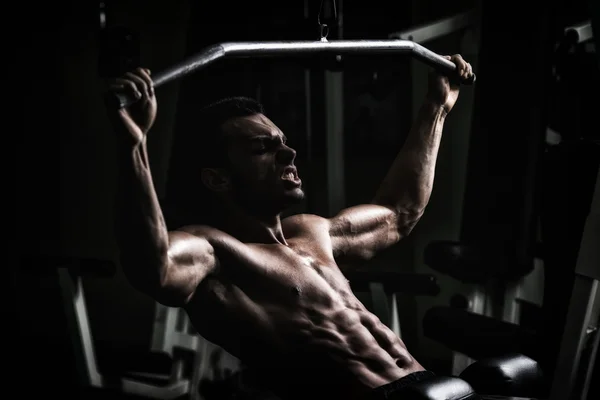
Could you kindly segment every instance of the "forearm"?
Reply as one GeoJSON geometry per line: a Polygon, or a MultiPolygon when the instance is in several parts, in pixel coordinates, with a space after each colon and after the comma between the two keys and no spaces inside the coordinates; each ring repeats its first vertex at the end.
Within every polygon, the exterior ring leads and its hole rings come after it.
{"type": "Polygon", "coordinates": [[[120,260],[123,270],[131,282],[137,286],[142,286],[146,289],[159,288],[164,279],[168,263],[168,250],[169,242],[168,233],[164,219],[154,187],[148,161],[145,144],[132,147],[123,145],[118,156],[119,168],[118,189],[116,207],[116,233],[120,254],[120,260]]]}
{"type": "Polygon", "coordinates": [[[446,114],[443,108],[429,101],[425,101],[419,111],[404,145],[392,165],[374,199],[373,203],[394,207],[398,212],[418,215],[422,213],[428,202],[431,194],[434,178],[436,161],[446,114]]]}

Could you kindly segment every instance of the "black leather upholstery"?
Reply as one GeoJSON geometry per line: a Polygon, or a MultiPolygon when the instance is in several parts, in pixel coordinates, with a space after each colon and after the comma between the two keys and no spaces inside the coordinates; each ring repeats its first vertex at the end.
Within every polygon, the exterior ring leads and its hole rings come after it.
{"type": "MultiPolygon", "coordinates": [[[[469,383],[459,378],[453,377],[437,376],[422,382],[416,383],[402,390],[398,395],[398,400],[480,400],[481,398],[474,391],[469,383]]],[[[393,395],[390,400],[397,399],[393,395]]]]}
{"type": "Polygon", "coordinates": [[[481,394],[489,394],[505,396],[532,397],[540,397],[545,396],[543,392],[545,387],[543,374],[541,369],[536,361],[526,356],[519,354],[510,354],[503,356],[479,360],[468,367],[460,374],[460,378],[466,381],[473,387],[475,391],[481,394]]]}
{"type": "Polygon", "coordinates": [[[424,335],[429,338],[441,343],[455,351],[465,354],[474,359],[478,359],[501,356],[507,354],[521,353],[537,359],[543,343],[534,330],[486,316],[460,309],[442,306],[435,306],[426,312],[422,323],[424,335]]]}
{"type": "Polygon", "coordinates": [[[424,250],[424,263],[436,271],[446,274],[464,283],[484,284],[494,279],[509,280],[518,279],[531,271],[533,265],[520,266],[507,259],[505,254],[455,241],[440,240],[430,242],[424,250]]]}

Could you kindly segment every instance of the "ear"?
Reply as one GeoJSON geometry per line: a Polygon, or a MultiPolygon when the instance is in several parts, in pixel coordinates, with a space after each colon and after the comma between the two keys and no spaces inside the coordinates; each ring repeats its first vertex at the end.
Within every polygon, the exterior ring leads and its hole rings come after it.
{"type": "Polygon", "coordinates": [[[201,172],[201,179],[204,185],[211,190],[215,192],[224,192],[230,189],[230,178],[228,173],[224,169],[218,168],[203,168],[201,172]]]}

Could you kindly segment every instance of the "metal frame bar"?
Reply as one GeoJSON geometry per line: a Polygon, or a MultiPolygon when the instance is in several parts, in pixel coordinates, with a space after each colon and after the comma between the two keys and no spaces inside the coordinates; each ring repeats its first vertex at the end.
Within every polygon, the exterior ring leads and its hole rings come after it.
{"type": "Polygon", "coordinates": [[[441,19],[431,23],[421,25],[407,30],[391,33],[388,37],[392,39],[408,40],[417,43],[424,43],[465,29],[470,27],[475,23],[477,16],[475,9],[467,12],[462,13],[446,18],[441,19]]]}
{"type": "MultiPolygon", "coordinates": [[[[325,122],[326,145],[327,203],[327,212],[329,216],[333,216],[346,206],[345,162],[344,147],[345,114],[344,107],[344,70],[324,70],[325,122]]],[[[337,16],[329,15],[337,21],[336,43],[340,43],[344,36],[343,22],[344,10],[343,0],[340,0],[337,16]]],[[[342,57],[338,54],[335,59],[339,61],[342,57]]],[[[325,42],[328,40],[323,37],[321,40],[325,42]]]]}
{"type": "Polygon", "coordinates": [[[80,383],[94,387],[102,387],[105,383],[103,377],[98,371],[95,351],[89,322],[81,277],[77,276],[72,276],[67,268],[58,268],[58,275],[64,307],[68,325],[69,332],[73,335],[72,343],[77,364],[77,371],[79,375],[80,383]]]}
{"type": "Polygon", "coordinates": [[[591,346],[590,354],[587,365],[584,367],[588,369],[587,370],[583,383],[581,394],[582,399],[587,399],[590,388],[592,383],[592,379],[594,371],[595,365],[595,361],[598,353],[598,349],[600,345],[600,334],[598,331],[600,320],[596,319],[596,332],[593,333],[593,340],[591,346]]]}
{"type": "Polygon", "coordinates": [[[178,379],[163,386],[159,386],[127,378],[122,378],[117,382],[107,382],[97,368],[97,360],[93,344],[93,336],[90,329],[84,292],[81,277],[77,276],[71,276],[67,268],[60,268],[58,272],[62,295],[70,331],[73,335],[72,342],[77,363],[80,382],[81,387],[105,388],[114,387],[119,389],[124,393],[138,395],[151,399],[160,400],[175,399],[190,393],[191,383],[189,379],[178,379]]]}
{"type": "Polygon", "coordinates": [[[593,39],[593,33],[590,19],[580,24],[567,27],[564,29],[564,33],[566,40],[572,43],[576,44],[585,42],[593,39]]]}
{"type": "Polygon", "coordinates": [[[345,195],[345,174],[344,145],[344,94],[343,72],[337,71],[325,71],[325,77],[324,81],[325,89],[325,101],[326,163],[327,185],[327,212],[329,216],[333,216],[346,206],[345,195]]]}
{"type": "Polygon", "coordinates": [[[399,314],[398,310],[396,294],[392,293],[389,297],[385,290],[383,282],[369,282],[369,288],[372,304],[372,310],[375,315],[399,337],[401,338],[401,331],[399,314]]]}
{"type": "Polygon", "coordinates": [[[199,348],[200,336],[188,333],[190,323],[184,310],[180,308],[169,307],[156,303],[155,318],[153,326],[152,342],[151,349],[158,352],[163,352],[173,356],[173,348],[182,348],[195,351],[199,348]],[[183,326],[179,326],[181,320],[183,326]]]}
{"type": "Polygon", "coordinates": [[[600,301],[600,250],[598,246],[598,241],[600,234],[600,168],[597,174],[595,190],[590,208],[590,212],[585,225],[577,261],[575,281],[572,290],[568,313],[560,349],[552,383],[550,400],[559,400],[570,399],[577,390],[586,394],[590,383],[589,374],[597,356],[598,336],[592,348],[592,353],[586,365],[582,365],[581,360],[589,326],[599,322],[593,320],[593,311],[600,301]],[[577,374],[585,374],[586,378],[581,388],[575,388],[577,374]]]}
{"type": "MultiPolygon", "coordinates": [[[[554,379],[552,383],[550,400],[558,400],[571,399],[576,390],[575,385],[577,375],[581,373],[581,369],[589,369],[593,363],[592,359],[587,367],[580,365],[587,334],[587,330],[590,325],[593,307],[598,300],[598,281],[589,278],[578,274],[574,284],[566,323],[556,368],[554,374],[554,379]]],[[[587,375],[587,371],[583,371],[587,375]]]]}

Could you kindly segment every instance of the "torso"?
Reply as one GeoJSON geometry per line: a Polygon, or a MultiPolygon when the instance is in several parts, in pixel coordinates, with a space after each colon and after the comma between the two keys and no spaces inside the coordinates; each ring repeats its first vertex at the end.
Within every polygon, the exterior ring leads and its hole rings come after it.
{"type": "Polygon", "coordinates": [[[328,239],[317,227],[291,231],[303,233],[288,238],[288,245],[244,244],[234,240],[224,240],[214,249],[221,263],[217,272],[207,277],[200,285],[186,308],[194,325],[201,335],[239,358],[248,366],[262,370],[267,378],[300,397],[309,395],[313,399],[318,394],[348,399],[360,397],[371,389],[393,381],[422,368],[411,356],[400,339],[375,316],[366,309],[353,293],[349,283],[335,262],[328,239]]]}

